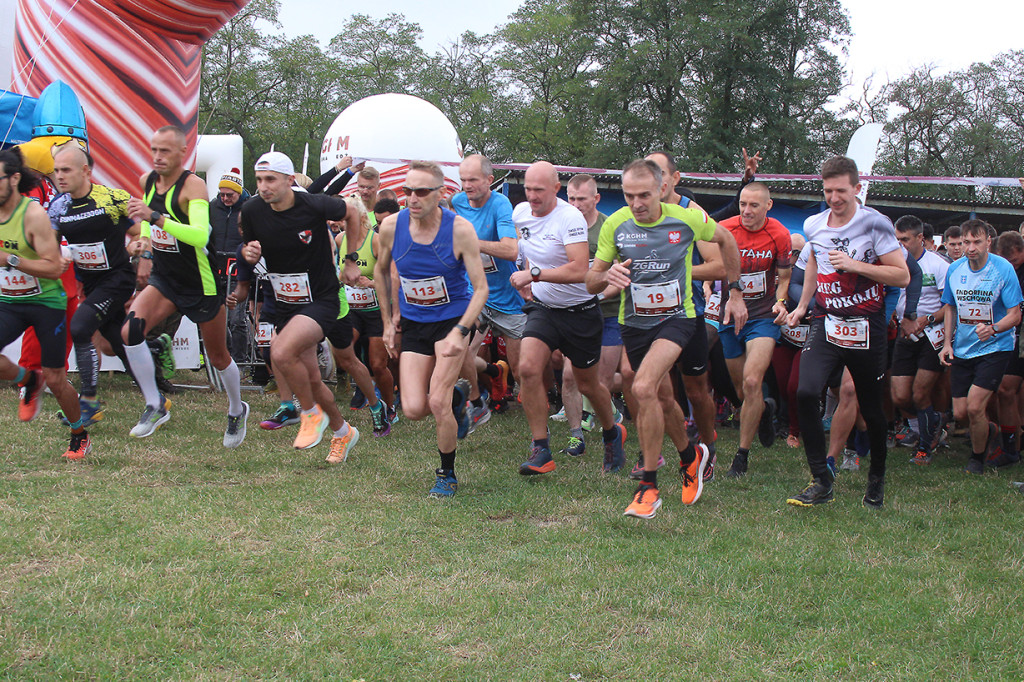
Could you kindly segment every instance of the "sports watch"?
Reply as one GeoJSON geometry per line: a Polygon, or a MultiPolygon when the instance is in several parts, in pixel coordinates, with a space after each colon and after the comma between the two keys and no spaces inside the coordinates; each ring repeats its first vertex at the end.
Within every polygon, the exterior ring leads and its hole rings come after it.
{"type": "Polygon", "coordinates": [[[21,259],[18,255],[14,254],[9,254],[7,260],[7,269],[13,268],[17,268],[20,264],[21,259]]]}
{"type": "Polygon", "coordinates": [[[530,270],[531,277],[533,282],[536,282],[540,281],[541,269],[537,266],[533,266],[530,270]]]}
{"type": "Polygon", "coordinates": [[[742,283],[740,280],[729,282],[728,289],[738,291],[742,293],[744,290],[742,283]]]}
{"type": "Polygon", "coordinates": [[[153,210],[150,215],[149,221],[151,224],[155,224],[161,219],[162,215],[160,212],[153,210]]]}
{"type": "Polygon", "coordinates": [[[345,254],[344,259],[350,261],[354,263],[358,263],[358,251],[354,251],[349,253],[345,254]]]}

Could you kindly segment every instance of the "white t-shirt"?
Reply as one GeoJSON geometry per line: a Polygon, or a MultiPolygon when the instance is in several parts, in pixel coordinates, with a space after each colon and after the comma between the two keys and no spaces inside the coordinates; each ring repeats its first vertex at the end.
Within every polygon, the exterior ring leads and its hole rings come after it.
{"type": "MultiPolygon", "coordinates": [[[[922,270],[922,286],[920,298],[917,308],[917,316],[923,316],[936,313],[942,307],[941,294],[945,286],[946,274],[950,263],[934,252],[925,249],[918,263],[922,270]]],[[[897,319],[902,319],[906,303],[906,288],[900,290],[900,295],[896,309],[897,319]]]]}
{"type": "MultiPolygon", "coordinates": [[[[528,260],[531,267],[536,266],[543,270],[557,268],[569,262],[565,249],[566,244],[582,243],[588,245],[588,232],[586,220],[580,211],[563,200],[558,198],[555,208],[543,217],[534,216],[528,202],[518,203],[513,212],[513,221],[520,235],[519,244],[520,255],[528,260]]],[[[588,293],[583,283],[566,284],[545,282],[532,282],[533,297],[547,306],[564,308],[589,301],[595,297],[588,293]]]]}

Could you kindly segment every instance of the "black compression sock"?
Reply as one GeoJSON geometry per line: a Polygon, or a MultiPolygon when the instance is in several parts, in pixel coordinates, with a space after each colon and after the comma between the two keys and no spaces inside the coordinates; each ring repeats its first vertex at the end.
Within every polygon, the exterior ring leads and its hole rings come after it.
{"type": "Polygon", "coordinates": [[[604,443],[608,443],[614,441],[619,435],[619,429],[616,427],[609,429],[602,429],[603,441],[604,443]]]}
{"type": "Polygon", "coordinates": [[[643,482],[651,485],[652,487],[657,488],[657,470],[651,471],[644,470],[643,475],[643,482]]]}
{"type": "Polygon", "coordinates": [[[456,455],[456,450],[453,449],[451,452],[447,453],[438,450],[441,462],[441,469],[454,472],[454,467],[456,455]]]}
{"type": "Polygon", "coordinates": [[[679,451],[680,462],[681,466],[687,466],[693,462],[696,456],[696,449],[691,441],[683,451],[679,451]]]}

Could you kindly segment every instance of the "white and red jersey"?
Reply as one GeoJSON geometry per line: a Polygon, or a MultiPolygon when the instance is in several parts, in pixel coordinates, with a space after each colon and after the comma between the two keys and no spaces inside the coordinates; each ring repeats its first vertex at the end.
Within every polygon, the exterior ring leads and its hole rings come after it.
{"type": "Polygon", "coordinates": [[[829,251],[842,251],[852,259],[871,264],[878,264],[879,257],[900,249],[893,225],[888,218],[871,208],[859,206],[852,220],[841,227],[830,227],[828,223],[831,209],[811,217],[804,222],[804,232],[808,243],[813,250],[817,267],[816,294],[816,308],[819,314],[827,313],[843,317],[865,316],[884,309],[884,285],[866,277],[848,272],[836,272],[829,260],[829,251]]]}

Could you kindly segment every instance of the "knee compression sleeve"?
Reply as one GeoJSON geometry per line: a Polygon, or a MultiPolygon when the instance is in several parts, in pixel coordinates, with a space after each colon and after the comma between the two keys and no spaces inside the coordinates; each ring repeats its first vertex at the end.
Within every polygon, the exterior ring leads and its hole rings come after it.
{"type": "Polygon", "coordinates": [[[145,318],[136,317],[134,311],[128,313],[126,324],[128,327],[128,334],[127,345],[132,346],[136,346],[145,342],[145,330],[146,322],[145,318]]]}

